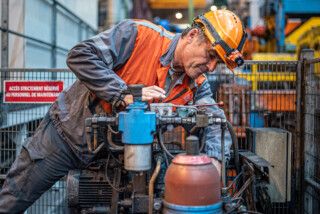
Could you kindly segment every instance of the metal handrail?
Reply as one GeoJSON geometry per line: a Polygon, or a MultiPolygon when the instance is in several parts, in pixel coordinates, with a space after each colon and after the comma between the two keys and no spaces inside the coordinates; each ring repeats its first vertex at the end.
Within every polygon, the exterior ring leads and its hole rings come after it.
{"type": "MultiPolygon", "coordinates": [[[[53,47],[55,45],[53,44],[39,39],[33,38],[35,37],[28,36],[24,34],[19,33],[6,28],[0,27],[0,30],[3,31],[8,32],[8,33],[16,35],[24,38],[27,39],[34,41],[38,43],[53,47]]],[[[55,46],[55,48],[65,51],[69,51],[70,50],[59,46],[55,46]]]]}
{"type": "Polygon", "coordinates": [[[0,68],[0,72],[71,72],[71,70],[69,69],[54,69],[42,68],[44,69],[39,68],[35,69],[31,68],[0,68]]]}
{"type": "Polygon", "coordinates": [[[315,58],[313,59],[305,60],[304,63],[304,65],[308,64],[312,64],[319,63],[320,62],[320,58],[315,58]]]}

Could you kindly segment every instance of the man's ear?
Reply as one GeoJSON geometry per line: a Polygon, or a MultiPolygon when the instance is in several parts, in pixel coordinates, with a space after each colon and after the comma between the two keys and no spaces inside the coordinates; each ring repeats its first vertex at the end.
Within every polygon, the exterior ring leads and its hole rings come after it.
{"type": "Polygon", "coordinates": [[[194,29],[196,28],[192,29],[188,32],[187,37],[188,44],[189,42],[190,44],[193,40],[197,38],[198,34],[198,29],[194,29]]]}

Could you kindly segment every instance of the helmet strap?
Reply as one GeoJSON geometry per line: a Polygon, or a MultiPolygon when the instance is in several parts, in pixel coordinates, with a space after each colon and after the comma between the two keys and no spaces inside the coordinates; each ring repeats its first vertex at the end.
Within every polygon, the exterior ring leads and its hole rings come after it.
{"type": "Polygon", "coordinates": [[[215,42],[211,45],[214,46],[218,44],[224,49],[228,57],[233,51],[233,49],[223,40],[222,40],[220,36],[216,30],[209,21],[204,15],[200,15],[198,18],[204,23],[207,29],[208,30],[215,40],[215,42]]]}

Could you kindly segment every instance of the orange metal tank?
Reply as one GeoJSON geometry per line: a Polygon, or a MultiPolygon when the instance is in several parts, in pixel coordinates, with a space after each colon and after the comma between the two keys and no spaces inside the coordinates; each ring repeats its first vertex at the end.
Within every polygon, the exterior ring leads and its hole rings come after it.
{"type": "Polygon", "coordinates": [[[178,205],[197,206],[212,205],[220,202],[220,177],[217,170],[207,155],[200,154],[192,148],[188,152],[188,147],[198,148],[198,138],[194,136],[187,137],[187,153],[176,156],[173,160],[166,173],[165,180],[165,201],[172,204],[178,205]]]}

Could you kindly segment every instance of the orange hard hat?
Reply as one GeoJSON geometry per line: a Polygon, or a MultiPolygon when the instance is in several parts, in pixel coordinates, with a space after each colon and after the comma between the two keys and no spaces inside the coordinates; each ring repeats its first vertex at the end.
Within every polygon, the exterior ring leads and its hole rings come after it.
{"type": "Polygon", "coordinates": [[[211,11],[207,13],[197,16],[193,22],[202,23],[204,27],[205,36],[206,35],[221,58],[225,63],[229,69],[233,72],[233,68],[243,65],[244,61],[241,53],[242,49],[247,37],[244,26],[242,22],[238,16],[232,12],[227,10],[218,10],[214,11],[211,11]]]}

